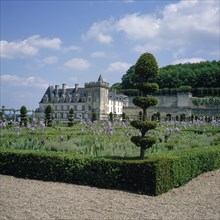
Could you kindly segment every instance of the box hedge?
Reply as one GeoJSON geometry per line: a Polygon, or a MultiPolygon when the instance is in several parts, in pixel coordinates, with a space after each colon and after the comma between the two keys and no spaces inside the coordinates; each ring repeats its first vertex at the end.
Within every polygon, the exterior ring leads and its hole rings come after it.
{"type": "Polygon", "coordinates": [[[220,168],[220,145],[215,147],[197,148],[186,150],[178,150],[165,153],[160,153],[152,154],[144,160],[125,160],[88,157],[82,156],[82,157],[60,152],[53,152],[22,150],[0,148],[0,174],[17,176],[18,177],[35,179],[47,181],[54,181],[93,186],[102,188],[117,189],[138,193],[150,195],[158,195],[168,191],[173,188],[183,185],[201,173],[220,168]]]}

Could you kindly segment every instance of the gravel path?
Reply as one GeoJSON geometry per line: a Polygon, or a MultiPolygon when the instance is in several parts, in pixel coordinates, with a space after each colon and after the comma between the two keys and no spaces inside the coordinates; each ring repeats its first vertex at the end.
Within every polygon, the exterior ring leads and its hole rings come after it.
{"type": "Polygon", "coordinates": [[[206,220],[220,220],[220,170],[215,170],[201,175],[182,187],[174,189],[169,192],[159,196],[155,197],[134,194],[121,191],[101,189],[92,187],[82,186],[60,183],[47,182],[15,178],[15,177],[0,175],[0,219],[16,220],[21,219],[23,220],[28,219],[33,220],[38,219],[49,220],[54,219],[61,220],[65,219],[88,220],[117,220],[122,219],[126,220],[163,219],[187,220],[191,219],[206,220]]]}

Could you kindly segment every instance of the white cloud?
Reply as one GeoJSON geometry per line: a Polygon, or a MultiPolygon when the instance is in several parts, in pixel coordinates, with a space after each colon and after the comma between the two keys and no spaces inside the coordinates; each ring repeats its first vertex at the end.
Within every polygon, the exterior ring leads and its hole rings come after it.
{"type": "Polygon", "coordinates": [[[101,51],[96,51],[92,53],[91,56],[91,57],[96,58],[101,58],[106,56],[105,52],[101,51]]]}
{"type": "Polygon", "coordinates": [[[205,59],[199,58],[187,58],[183,59],[179,59],[174,61],[173,64],[179,64],[182,63],[180,64],[189,63],[197,63],[205,61],[205,59]]]}
{"type": "Polygon", "coordinates": [[[30,76],[28,77],[22,77],[15,75],[8,74],[4,74],[0,76],[0,78],[2,83],[7,83],[7,85],[12,86],[25,88],[23,87],[36,88],[46,88],[48,87],[48,83],[46,81],[39,77],[30,76]]]}
{"type": "Polygon", "coordinates": [[[1,54],[0,52],[1,58],[11,58],[18,57],[29,56],[33,56],[37,54],[38,50],[38,49],[30,45],[28,45],[26,41],[16,42],[12,42],[2,41],[0,42],[1,46],[1,54]]]}
{"type": "Polygon", "coordinates": [[[137,13],[135,13],[133,14],[124,16],[124,17],[117,22],[116,27],[116,28],[118,31],[122,31],[126,33],[129,39],[135,40],[139,40],[153,37],[158,33],[160,25],[160,20],[150,15],[141,15],[137,13]]]}
{"type": "Polygon", "coordinates": [[[186,53],[193,52],[193,56],[203,51],[201,55],[213,53],[219,45],[220,25],[219,16],[219,2],[215,0],[203,1],[196,0],[190,1],[183,0],[170,4],[169,4],[160,11],[154,14],[150,14],[136,13],[128,14],[117,20],[111,18],[108,20],[101,21],[96,23],[93,23],[83,38],[88,40],[94,38],[99,42],[108,44],[108,43],[113,42],[113,34],[119,32],[124,33],[126,37],[130,40],[130,47],[135,51],[139,53],[148,50],[155,52],[162,50],[171,52],[174,58],[180,58],[186,53]]]}
{"type": "Polygon", "coordinates": [[[119,61],[109,64],[109,66],[107,70],[109,72],[126,72],[132,65],[128,63],[119,61]]]}
{"type": "Polygon", "coordinates": [[[58,59],[58,57],[56,56],[48,56],[50,57],[46,57],[43,59],[43,63],[50,65],[57,63],[58,59]]]}
{"type": "Polygon", "coordinates": [[[86,40],[93,39],[93,38],[97,40],[99,42],[103,44],[110,44],[113,40],[113,39],[109,34],[114,28],[114,23],[113,19],[108,19],[110,20],[105,20],[98,23],[97,22],[92,25],[89,29],[86,34],[82,35],[82,39],[86,40]]]}
{"type": "Polygon", "coordinates": [[[100,43],[107,44],[111,43],[113,40],[111,36],[109,35],[104,34],[102,33],[98,33],[96,36],[97,39],[100,43]]]}
{"type": "Polygon", "coordinates": [[[73,51],[81,51],[81,48],[79,46],[75,46],[73,45],[71,46],[62,48],[62,51],[66,52],[73,51]]]}
{"type": "Polygon", "coordinates": [[[163,16],[163,25],[170,31],[180,31],[176,34],[181,34],[186,31],[188,35],[190,30],[197,31],[207,32],[211,34],[219,34],[219,5],[218,1],[213,0],[205,1],[197,1],[199,0],[191,1],[184,1],[180,1],[180,2],[166,6],[162,12],[163,16]]]}
{"type": "Polygon", "coordinates": [[[58,38],[49,39],[47,38],[42,38],[38,35],[34,35],[22,41],[14,41],[10,42],[2,40],[0,43],[1,47],[1,57],[4,58],[8,58],[10,59],[18,57],[33,56],[37,54],[39,50],[39,49],[44,48],[56,50],[60,50],[62,41],[58,38]]]}
{"type": "Polygon", "coordinates": [[[38,35],[33,35],[35,36],[32,36],[27,39],[27,43],[31,45],[36,47],[37,48],[47,48],[51,49],[58,50],[61,48],[61,43],[62,43],[60,39],[58,38],[54,38],[50,39],[46,38],[42,38],[38,35]]]}
{"type": "Polygon", "coordinates": [[[66,68],[76,70],[86,70],[90,67],[90,63],[86,60],[79,58],[73,58],[75,59],[68,60],[64,65],[66,68]]]}
{"type": "Polygon", "coordinates": [[[149,52],[153,53],[160,50],[159,46],[154,44],[147,43],[145,44],[139,44],[133,47],[133,51],[137,52],[138,53],[142,53],[149,52]]]}

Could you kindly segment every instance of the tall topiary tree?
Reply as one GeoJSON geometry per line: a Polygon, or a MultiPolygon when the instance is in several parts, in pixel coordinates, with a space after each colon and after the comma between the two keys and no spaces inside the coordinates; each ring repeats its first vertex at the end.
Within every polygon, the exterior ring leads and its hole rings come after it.
{"type": "Polygon", "coordinates": [[[53,126],[52,125],[52,109],[51,105],[47,105],[46,109],[45,110],[45,125],[49,127],[53,126]]]}
{"type": "Polygon", "coordinates": [[[68,120],[68,126],[71,127],[73,126],[74,122],[74,111],[72,107],[69,111],[68,120]]]}
{"type": "Polygon", "coordinates": [[[152,147],[152,145],[156,143],[156,138],[146,133],[150,130],[155,129],[157,125],[157,123],[153,121],[147,121],[147,109],[152,106],[156,105],[159,100],[151,96],[152,93],[157,92],[159,88],[158,84],[150,82],[159,72],[158,64],[155,58],[152,54],[148,53],[143,53],[139,58],[136,63],[135,68],[135,75],[137,83],[136,86],[142,96],[138,96],[133,99],[133,103],[137,106],[141,108],[143,113],[142,119],[132,121],[131,124],[136,129],[140,130],[141,136],[131,136],[131,140],[136,146],[140,147],[140,159],[144,159],[145,149],[152,147]]]}
{"type": "Polygon", "coordinates": [[[27,116],[27,110],[26,106],[22,106],[20,109],[20,114],[21,122],[20,120],[21,125],[27,126],[27,119],[28,121],[27,116]]]}

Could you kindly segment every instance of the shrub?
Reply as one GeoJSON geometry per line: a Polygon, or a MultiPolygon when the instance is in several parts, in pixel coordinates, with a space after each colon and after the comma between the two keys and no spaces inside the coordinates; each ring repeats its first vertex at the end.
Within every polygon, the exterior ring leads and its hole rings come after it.
{"type": "Polygon", "coordinates": [[[20,113],[21,123],[20,121],[21,125],[27,126],[27,119],[28,121],[27,116],[27,110],[26,106],[22,106],[20,109],[20,113]]]}
{"type": "Polygon", "coordinates": [[[98,158],[74,156],[73,154],[66,154],[64,153],[8,149],[0,148],[0,174],[12,175],[24,178],[29,178],[50,181],[57,181],[78,184],[89,185],[104,188],[120,189],[132,192],[150,195],[158,195],[168,191],[174,187],[180,186],[184,184],[201,173],[220,168],[220,150],[219,145],[214,147],[200,148],[196,148],[188,150],[182,150],[170,151],[167,153],[157,153],[153,154],[144,160],[138,160],[134,159],[126,160],[121,158],[117,159],[98,158]]]}
{"type": "Polygon", "coordinates": [[[69,111],[68,120],[68,126],[71,127],[73,126],[74,122],[74,111],[72,107],[69,111]]]}

